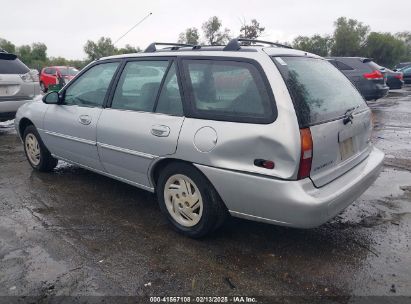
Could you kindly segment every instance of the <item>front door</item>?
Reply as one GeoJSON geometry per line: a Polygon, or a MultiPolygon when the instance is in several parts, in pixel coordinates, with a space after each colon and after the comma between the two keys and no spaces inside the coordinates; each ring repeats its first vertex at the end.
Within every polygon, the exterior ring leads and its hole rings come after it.
{"type": "Polygon", "coordinates": [[[113,96],[111,106],[103,110],[98,123],[97,139],[100,158],[107,172],[128,181],[146,188],[151,187],[148,176],[148,169],[152,161],[156,158],[175,153],[177,145],[178,136],[184,119],[180,88],[176,70],[176,63],[171,59],[155,59],[151,58],[128,62],[125,66],[120,78],[113,96]]]}
{"type": "Polygon", "coordinates": [[[95,65],[86,71],[61,93],[64,100],[61,104],[53,105],[49,105],[45,115],[43,129],[41,130],[43,139],[50,152],[60,158],[89,167],[94,169],[103,171],[103,168],[99,160],[96,141],[96,128],[109,87],[113,77],[120,63],[118,61],[95,65]]]}

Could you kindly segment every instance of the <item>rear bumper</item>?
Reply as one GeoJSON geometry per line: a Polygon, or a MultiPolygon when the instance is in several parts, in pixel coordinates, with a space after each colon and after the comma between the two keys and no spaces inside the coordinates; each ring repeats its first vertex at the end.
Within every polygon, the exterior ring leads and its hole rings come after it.
{"type": "Polygon", "coordinates": [[[388,85],[390,89],[402,89],[403,85],[404,85],[404,81],[399,79],[391,79],[393,80],[387,81],[387,85],[388,85]]]}
{"type": "Polygon", "coordinates": [[[382,168],[384,153],[374,147],[369,156],[354,168],[330,183],[317,189],[309,178],[298,181],[288,181],[275,179],[199,165],[196,165],[207,177],[217,190],[232,215],[238,217],[275,224],[300,228],[310,228],[318,226],[326,222],[342,211],[363,193],[377,178],[382,168]]]}
{"type": "Polygon", "coordinates": [[[19,107],[28,102],[32,101],[34,99],[28,99],[24,100],[11,100],[3,101],[5,100],[0,100],[0,121],[4,121],[12,119],[14,119],[17,111],[19,107]]]}
{"type": "Polygon", "coordinates": [[[367,90],[363,93],[364,99],[368,101],[371,100],[376,100],[384,97],[388,94],[389,88],[389,86],[384,84],[374,84],[372,89],[368,90],[367,90]]]}

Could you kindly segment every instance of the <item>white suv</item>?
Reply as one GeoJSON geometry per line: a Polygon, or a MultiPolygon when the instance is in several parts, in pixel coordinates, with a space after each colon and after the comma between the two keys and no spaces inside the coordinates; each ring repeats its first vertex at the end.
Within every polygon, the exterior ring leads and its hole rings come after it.
{"type": "Polygon", "coordinates": [[[40,89],[38,81],[38,72],[34,70],[30,70],[27,66],[18,59],[16,55],[0,50],[0,121],[6,121],[14,118],[18,108],[23,104],[34,99],[36,96],[40,95],[40,89]]]}

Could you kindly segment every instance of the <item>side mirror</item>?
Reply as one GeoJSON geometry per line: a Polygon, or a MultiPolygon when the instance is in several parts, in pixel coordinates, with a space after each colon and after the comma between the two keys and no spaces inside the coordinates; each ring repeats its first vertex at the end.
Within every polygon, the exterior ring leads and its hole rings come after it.
{"type": "Polygon", "coordinates": [[[58,104],[62,101],[61,100],[58,92],[54,91],[47,93],[42,99],[42,101],[46,104],[58,104]]]}

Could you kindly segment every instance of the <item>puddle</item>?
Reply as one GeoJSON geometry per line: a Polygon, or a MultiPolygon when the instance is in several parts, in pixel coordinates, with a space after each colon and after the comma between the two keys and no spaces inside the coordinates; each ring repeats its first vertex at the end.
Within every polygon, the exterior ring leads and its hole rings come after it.
{"type": "Polygon", "coordinates": [[[406,187],[411,185],[411,172],[386,168],[384,168],[379,177],[373,185],[362,195],[361,199],[372,200],[378,200],[382,198],[397,197],[403,195],[405,191],[406,187]]]}

